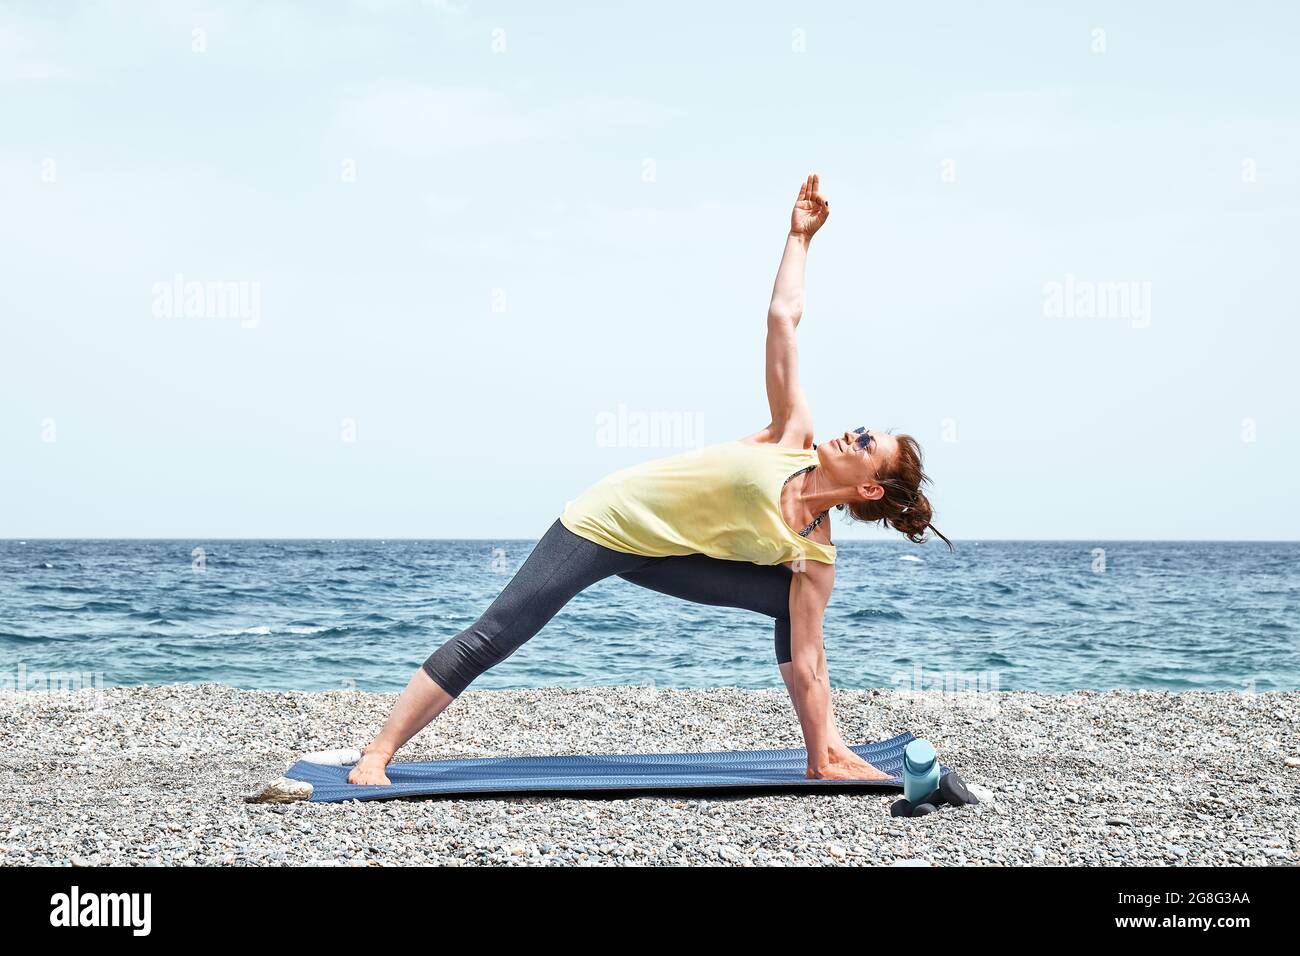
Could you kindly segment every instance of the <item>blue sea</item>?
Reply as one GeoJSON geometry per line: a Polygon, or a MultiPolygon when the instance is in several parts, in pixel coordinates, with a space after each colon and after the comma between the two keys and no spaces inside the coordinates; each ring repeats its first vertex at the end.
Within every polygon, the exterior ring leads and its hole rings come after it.
{"type": "MultiPolygon", "coordinates": [[[[245,689],[398,691],[432,650],[475,620],[529,553],[531,541],[0,540],[0,679],[13,686],[56,672],[92,673],[103,686],[218,681],[245,689]]],[[[826,616],[825,639],[832,685],[840,687],[969,687],[1050,691],[1117,688],[1262,691],[1300,688],[1300,543],[1003,542],[959,542],[957,552],[900,543],[846,542],[840,545],[835,595],[826,616]]],[[[744,611],[691,605],[613,578],[586,590],[511,658],[479,677],[474,689],[612,685],[780,687],[769,620],[744,611]]]]}

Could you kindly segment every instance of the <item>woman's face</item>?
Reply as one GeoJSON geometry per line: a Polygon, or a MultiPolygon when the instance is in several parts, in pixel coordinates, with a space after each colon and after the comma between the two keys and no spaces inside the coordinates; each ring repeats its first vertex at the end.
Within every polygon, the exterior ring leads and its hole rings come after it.
{"type": "Polygon", "coordinates": [[[840,485],[850,485],[866,490],[865,497],[878,499],[883,493],[883,488],[875,481],[887,472],[897,453],[897,441],[892,435],[862,428],[845,432],[837,438],[819,443],[816,450],[820,467],[831,481],[840,485]]]}

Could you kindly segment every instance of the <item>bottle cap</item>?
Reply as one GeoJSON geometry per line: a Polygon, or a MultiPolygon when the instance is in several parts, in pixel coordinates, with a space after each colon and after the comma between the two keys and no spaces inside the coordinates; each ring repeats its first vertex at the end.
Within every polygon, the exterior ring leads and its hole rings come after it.
{"type": "Polygon", "coordinates": [[[929,740],[915,739],[907,745],[904,752],[904,768],[907,772],[919,775],[929,772],[937,759],[935,750],[929,740]]]}

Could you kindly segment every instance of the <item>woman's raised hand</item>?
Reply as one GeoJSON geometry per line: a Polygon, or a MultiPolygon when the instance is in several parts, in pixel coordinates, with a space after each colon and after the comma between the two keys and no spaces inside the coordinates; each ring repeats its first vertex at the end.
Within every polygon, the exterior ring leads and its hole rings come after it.
{"type": "Polygon", "coordinates": [[[801,188],[791,216],[791,233],[809,240],[826,221],[829,215],[829,202],[820,191],[819,176],[815,173],[808,176],[801,188]]]}

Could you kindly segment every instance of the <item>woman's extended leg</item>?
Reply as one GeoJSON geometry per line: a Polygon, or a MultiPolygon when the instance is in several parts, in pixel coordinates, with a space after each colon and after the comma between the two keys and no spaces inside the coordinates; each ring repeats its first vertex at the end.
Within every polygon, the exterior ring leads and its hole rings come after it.
{"type": "MultiPolygon", "coordinates": [[[[702,554],[651,559],[644,567],[618,574],[626,580],[653,590],[700,604],[741,608],[763,614],[774,619],[774,647],[779,670],[797,716],[799,707],[794,692],[789,609],[789,591],[793,571],[783,566],[762,566],[746,562],[717,559],[702,554]]],[[[832,742],[844,746],[832,714],[829,735],[832,742]]]]}
{"type": "Polygon", "coordinates": [[[640,586],[699,604],[742,608],[763,614],[774,619],[774,642],[778,665],[791,662],[789,603],[789,592],[792,572],[784,566],[763,566],[741,561],[723,560],[697,554],[693,555],[649,559],[643,567],[618,573],[620,577],[640,586]]]}
{"type": "Polygon", "coordinates": [[[556,520],[499,596],[476,622],[437,649],[409,681],[378,737],[362,751],[363,757],[348,776],[349,784],[388,784],[384,768],[398,749],[445,709],[480,674],[511,655],[540,630],[572,597],[600,579],[636,568],[651,559],[612,551],[572,533],[556,520]]]}

